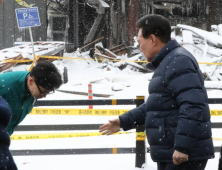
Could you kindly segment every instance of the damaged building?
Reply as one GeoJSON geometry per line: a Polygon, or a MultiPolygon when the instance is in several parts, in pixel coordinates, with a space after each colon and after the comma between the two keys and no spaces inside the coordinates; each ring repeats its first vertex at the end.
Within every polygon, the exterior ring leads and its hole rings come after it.
{"type": "Polygon", "coordinates": [[[33,29],[33,37],[34,41],[61,41],[65,42],[67,52],[71,52],[99,38],[103,38],[103,43],[106,48],[111,48],[123,44],[128,46],[133,44],[134,37],[137,33],[135,22],[141,17],[148,14],[159,14],[168,18],[172,25],[181,24],[185,24],[197,27],[203,29],[210,30],[210,25],[222,23],[222,17],[219,15],[222,8],[222,0],[120,0],[122,1],[114,0],[46,0],[42,1],[32,0],[16,0],[14,1],[5,1],[0,7],[0,17],[3,22],[0,22],[0,33],[1,37],[0,44],[0,49],[11,47],[17,41],[30,41],[29,35],[27,29],[18,29],[17,26],[14,10],[11,9],[28,7],[33,6],[38,6],[40,12],[41,26],[33,29]],[[8,17],[11,19],[9,23],[8,17]]]}
{"type": "Polygon", "coordinates": [[[78,16],[78,28],[73,30],[78,30],[78,45],[82,46],[100,37],[104,37],[103,44],[104,42],[105,47],[110,48],[114,46],[122,44],[129,45],[133,45],[133,37],[137,34],[137,30],[135,26],[135,22],[141,17],[148,14],[159,14],[164,16],[168,18],[172,25],[185,24],[197,27],[202,29],[209,30],[211,25],[216,24],[222,23],[222,18],[219,11],[222,9],[222,0],[129,0],[131,1],[125,0],[118,1],[116,0],[86,0],[78,3],[78,16]]]}

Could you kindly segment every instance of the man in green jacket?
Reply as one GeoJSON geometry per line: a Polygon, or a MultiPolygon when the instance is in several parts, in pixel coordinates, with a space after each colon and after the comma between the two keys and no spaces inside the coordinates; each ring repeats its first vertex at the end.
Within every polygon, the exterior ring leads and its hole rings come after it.
{"type": "Polygon", "coordinates": [[[10,107],[12,113],[12,117],[10,122],[8,126],[7,125],[7,130],[10,135],[14,132],[14,130],[17,126],[26,116],[32,109],[36,100],[45,97],[49,94],[54,92],[55,89],[59,88],[62,83],[61,75],[58,70],[53,63],[47,61],[43,61],[38,63],[32,70],[31,72],[25,71],[19,71],[7,72],[0,75],[0,94],[8,103],[10,107]]]}

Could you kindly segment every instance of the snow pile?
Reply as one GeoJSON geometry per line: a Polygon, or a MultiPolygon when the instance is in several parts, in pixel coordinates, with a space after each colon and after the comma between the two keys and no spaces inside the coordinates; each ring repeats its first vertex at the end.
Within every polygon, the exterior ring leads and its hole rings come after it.
{"type": "MultiPolygon", "coordinates": [[[[148,96],[148,84],[152,77],[153,73],[144,73],[137,70],[132,65],[128,65],[123,69],[119,68],[126,63],[130,63],[130,61],[114,62],[105,59],[101,62],[92,59],[89,55],[89,51],[81,52],[78,48],[75,53],[65,53],[63,57],[72,57],[74,60],[58,60],[53,62],[59,69],[62,75],[65,66],[68,71],[68,83],[61,86],[60,90],[65,90],[81,92],[88,92],[88,83],[92,84],[93,93],[108,94],[114,99],[131,99],[137,96],[148,96]]],[[[82,170],[94,168],[100,170],[125,169],[137,170],[141,168],[134,168],[135,164],[135,154],[104,154],[102,155],[70,155],[38,156],[15,156],[15,160],[19,168],[24,170],[33,169],[51,169],[56,170],[63,169],[70,170],[75,169],[82,170]]],[[[54,149],[63,148],[67,149],[74,148],[96,148],[99,146],[104,148],[123,147],[135,147],[135,136],[127,136],[123,138],[116,135],[111,136],[103,136],[99,139],[95,137],[90,138],[78,138],[56,139],[12,141],[11,150],[32,149],[54,149]],[[62,142],[62,146],[57,144],[62,142]]],[[[195,34],[190,30],[183,30],[180,35],[172,34],[174,38],[194,55],[199,62],[209,62],[213,63],[220,62],[222,55],[221,49],[213,46],[204,39],[195,34]]],[[[106,123],[110,117],[95,117],[91,116],[87,117],[71,117],[63,116],[30,115],[21,123],[24,125],[47,124],[75,124],[106,123]]],[[[220,66],[201,64],[200,67],[205,74],[207,78],[216,81],[205,81],[206,87],[210,89],[214,88],[218,89],[222,88],[220,77],[221,70],[220,66]]],[[[88,96],[69,94],[57,91],[53,94],[47,96],[46,100],[88,99],[88,96]]],[[[152,170],[157,169],[156,165],[147,153],[147,163],[143,165],[142,169],[147,169],[152,170]]],[[[217,157],[209,161],[206,170],[216,169],[218,164],[219,155],[217,152],[217,157]]],[[[117,59],[128,60],[140,60],[141,54],[137,54],[130,58],[126,55],[119,55],[117,59]]],[[[210,97],[217,97],[222,95],[222,91],[217,90],[208,91],[210,97]]],[[[26,70],[31,66],[22,64],[17,66],[12,67],[12,70],[26,70]]],[[[213,131],[213,137],[220,137],[221,131],[217,129],[213,131]]],[[[24,53],[30,55],[31,49],[24,48],[24,53]]],[[[217,122],[221,121],[220,117],[212,117],[213,121],[217,122]]],[[[211,106],[211,109],[221,109],[220,106],[211,106]]],[[[14,54],[16,48],[6,50],[14,54]]],[[[102,106],[95,106],[94,108],[103,109],[102,106]]],[[[219,142],[214,146],[222,146],[219,142]]],[[[30,132],[17,132],[20,133],[32,133],[30,132]]],[[[109,109],[109,106],[104,107],[109,109]]],[[[99,97],[92,97],[96,99],[99,97]]],[[[115,107],[119,108],[120,106],[115,107]]]]}
{"type": "Polygon", "coordinates": [[[210,32],[203,30],[190,26],[178,24],[177,27],[183,29],[192,31],[193,33],[197,35],[201,38],[205,39],[210,43],[218,47],[222,47],[222,38],[218,35],[211,32],[210,32]]]}
{"type": "MultiPolygon", "coordinates": [[[[190,26],[178,24],[176,27],[174,27],[175,30],[179,28],[180,30],[180,34],[176,35],[176,31],[171,34],[172,38],[174,38],[185,48],[190,52],[192,53],[199,63],[200,68],[202,71],[204,75],[205,80],[220,81],[222,80],[222,69],[220,64],[216,64],[222,62],[222,37],[216,33],[214,32],[210,32],[203,30],[190,26]]],[[[218,28],[218,33],[219,33],[221,29],[222,29],[220,24],[219,26],[213,26],[214,29],[218,28]]]]}

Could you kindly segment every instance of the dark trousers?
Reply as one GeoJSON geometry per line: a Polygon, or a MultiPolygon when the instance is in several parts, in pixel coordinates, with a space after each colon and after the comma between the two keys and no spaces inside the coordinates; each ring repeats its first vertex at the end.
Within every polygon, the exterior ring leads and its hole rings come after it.
{"type": "Polygon", "coordinates": [[[186,162],[182,163],[178,165],[174,165],[173,163],[168,163],[158,162],[157,164],[158,170],[204,170],[206,166],[208,160],[198,160],[200,161],[186,162]]]}
{"type": "Polygon", "coordinates": [[[218,170],[222,170],[222,146],[221,149],[219,162],[219,165],[218,170]]]}

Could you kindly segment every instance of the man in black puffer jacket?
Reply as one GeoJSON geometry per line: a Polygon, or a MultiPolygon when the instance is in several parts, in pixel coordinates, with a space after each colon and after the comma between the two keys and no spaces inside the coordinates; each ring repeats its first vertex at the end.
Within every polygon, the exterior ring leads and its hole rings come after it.
{"type": "Polygon", "coordinates": [[[10,139],[9,135],[6,129],[7,126],[11,118],[11,112],[8,104],[1,96],[0,98],[0,170],[17,170],[17,168],[15,164],[12,156],[10,150],[9,152],[10,139]]]}
{"type": "Polygon", "coordinates": [[[192,54],[178,44],[176,40],[171,40],[171,28],[167,19],[159,15],[148,15],[137,21],[137,27],[139,28],[138,41],[140,48],[150,63],[146,66],[150,69],[154,69],[154,73],[152,79],[149,84],[149,96],[146,103],[120,116],[119,119],[112,120],[108,123],[100,127],[100,132],[108,135],[117,132],[122,128],[128,130],[145,124],[147,138],[150,145],[150,151],[153,161],[157,162],[158,170],[204,170],[208,159],[214,158],[214,149],[212,139],[209,107],[207,103],[207,93],[204,84],[203,77],[196,60],[192,54]]]}

